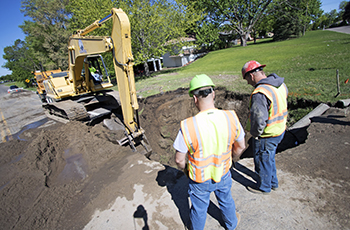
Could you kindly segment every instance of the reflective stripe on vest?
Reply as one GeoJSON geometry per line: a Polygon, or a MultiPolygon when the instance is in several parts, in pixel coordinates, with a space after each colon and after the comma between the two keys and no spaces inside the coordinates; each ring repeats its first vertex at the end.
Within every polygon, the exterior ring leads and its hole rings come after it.
{"type": "Polygon", "coordinates": [[[200,183],[210,179],[219,182],[222,176],[228,172],[232,163],[232,145],[239,135],[240,129],[238,117],[234,111],[226,111],[215,109],[210,109],[199,113],[195,116],[184,120],[181,123],[181,128],[188,151],[189,165],[188,163],[189,176],[192,180],[200,183]]]}
{"type": "Polygon", "coordinates": [[[251,98],[253,94],[260,93],[264,94],[271,102],[269,110],[269,117],[265,128],[261,137],[272,137],[281,135],[285,131],[288,113],[287,108],[287,89],[284,83],[279,87],[277,88],[273,86],[265,84],[260,85],[252,92],[251,98]]]}

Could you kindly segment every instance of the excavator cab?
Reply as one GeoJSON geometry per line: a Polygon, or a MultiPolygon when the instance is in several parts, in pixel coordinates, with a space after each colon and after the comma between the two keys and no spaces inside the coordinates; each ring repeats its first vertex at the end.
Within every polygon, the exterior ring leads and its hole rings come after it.
{"type": "Polygon", "coordinates": [[[93,83],[93,85],[97,85],[105,83],[110,83],[110,77],[109,72],[106,66],[102,56],[99,54],[95,55],[90,55],[85,58],[84,62],[86,66],[84,67],[86,68],[82,68],[82,72],[81,74],[84,79],[88,78],[91,83],[93,83]],[[85,74],[87,71],[88,75],[85,74]]]}

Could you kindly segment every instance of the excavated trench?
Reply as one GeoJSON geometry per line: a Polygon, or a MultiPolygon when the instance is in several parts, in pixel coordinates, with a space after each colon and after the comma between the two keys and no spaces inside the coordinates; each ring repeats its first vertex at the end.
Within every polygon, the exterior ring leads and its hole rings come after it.
{"type": "MultiPolygon", "coordinates": [[[[181,88],[176,90],[152,96],[139,100],[140,106],[140,118],[141,124],[152,147],[153,152],[150,158],[163,164],[176,167],[174,160],[175,151],[172,146],[180,126],[180,121],[191,116],[195,115],[198,111],[195,106],[192,99],[188,94],[188,89],[181,88]]],[[[215,104],[217,108],[229,110],[235,110],[243,127],[247,126],[249,110],[248,107],[249,105],[250,95],[243,95],[228,91],[223,88],[215,88],[216,95],[215,104]]],[[[296,137],[295,133],[286,132],[285,137],[279,147],[278,152],[304,142],[307,137],[306,129],[298,132],[296,137]]],[[[289,110],[300,108],[314,108],[320,103],[300,99],[298,100],[290,101],[289,110]]],[[[247,148],[247,150],[242,154],[241,158],[252,157],[252,152],[251,148],[247,148]]],[[[247,146],[250,147],[251,137],[249,131],[246,131],[246,138],[247,146]]],[[[289,117],[289,122],[294,119],[289,117]]]]}
{"type": "MultiPolygon", "coordinates": [[[[176,166],[174,159],[175,152],[172,146],[180,126],[180,121],[191,116],[195,115],[198,111],[195,106],[193,101],[188,94],[188,89],[181,89],[180,89],[148,97],[144,99],[140,100],[140,113],[141,125],[146,132],[146,135],[152,147],[153,152],[149,159],[151,159],[170,166],[176,166]]],[[[215,93],[216,93],[215,104],[217,108],[235,110],[243,127],[246,126],[248,119],[248,111],[249,95],[238,95],[221,88],[216,88],[215,93]]]]}

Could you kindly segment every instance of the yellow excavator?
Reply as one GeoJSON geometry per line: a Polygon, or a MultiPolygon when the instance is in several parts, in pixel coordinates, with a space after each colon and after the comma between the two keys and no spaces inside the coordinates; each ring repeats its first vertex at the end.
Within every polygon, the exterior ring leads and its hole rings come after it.
{"type": "Polygon", "coordinates": [[[44,86],[43,81],[49,78],[49,75],[60,72],[62,72],[61,69],[56,69],[58,70],[41,71],[37,71],[33,72],[35,81],[36,81],[37,85],[37,93],[42,102],[46,102],[46,91],[44,86]]]}
{"type": "Polygon", "coordinates": [[[122,9],[113,8],[110,15],[89,25],[85,29],[79,30],[69,38],[68,47],[69,70],[51,74],[43,83],[46,93],[45,102],[43,106],[46,110],[47,115],[51,118],[65,122],[66,121],[78,120],[90,124],[109,116],[115,114],[113,119],[117,125],[122,123],[125,135],[122,139],[117,140],[120,145],[129,144],[136,152],[136,146],[142,145],[144,149],[143,153],[148,156],[152,153],[143,129],[141,128],[138,113],[139,105],[137,100],[133,68],[134,62],[131,47],[131,35],[129,19],[122,9]],[[101,54],[107,52],[112,52],[116,78],[118,86],[119,96],[114,94],[117,91],[109,90],[113,85],[101,54]],[[113,22],[113,26],[110,36],[88,36],[87,34],[100,27],[103,23],[112,18],[113,22]]]}

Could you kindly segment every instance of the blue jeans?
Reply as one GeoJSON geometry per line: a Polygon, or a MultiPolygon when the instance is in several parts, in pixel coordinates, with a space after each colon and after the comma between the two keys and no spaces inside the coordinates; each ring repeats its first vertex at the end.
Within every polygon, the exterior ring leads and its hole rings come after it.
{"type": "Polygon", "coordinates": [[[214,192],[219,204],[224,221],[226,225],[227,229],[235,229],[237,225],[237,221],[235,203],[232,197],[231,192],[232,180],[230,171],[222,177],[220,182],[218,183],[212,180],[207,181],[202,183],[198,183],[191,180],[189,180],[189,194],[192,204],[190,212],[190,218],[192,225],[192,229],[204,229],[205,224],[207,215],[207,211],[210,201],[210,196],[211,192],[214,192]]]}
{"type": "Polygon", "coordinates": [[[259,175],[260,179],[257,184],[257,188],[265,192],[270,192],[272,187],[277,189],[278,185],[277,173],[276,171],[275,156],[278,144],[281,142],[284,136],[284,133],[279,136],[275,137],[253,139],[253,148],[254,156],[255,172],[259,175]]]}

